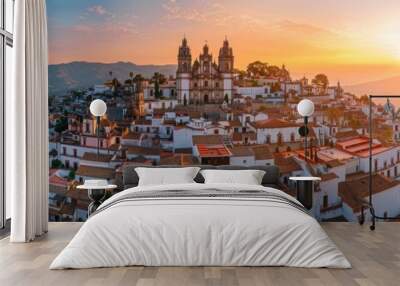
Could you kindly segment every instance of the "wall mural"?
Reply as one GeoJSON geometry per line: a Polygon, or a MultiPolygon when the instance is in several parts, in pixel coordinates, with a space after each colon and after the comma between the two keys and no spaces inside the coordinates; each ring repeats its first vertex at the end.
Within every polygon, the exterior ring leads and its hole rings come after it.
{"type": "MultiPolygon", "coordinates": [[[[87,191],[76,188],[87,179],[103,179],[118,186],[113,192],[121,191],[121,169],[127,165],[187,165],[200,164],[223,165],[277,165],[280,170],[281,188],[289,194],[295,195],[293,176],[314,176],[322,178],[314,189],[312,212],[318,220],[357,221],[361,211],[361,201],[367,198],[369,162],[368,153],[368,94],[400,93],[400,53],[396,1],[388,1],[376,8],[373,1],[364,1],[356,16],[351,12],[358,1],[310,1],[272,1],[249,1],[245,7],[238,1],[184,1],[160,0],[148,2],[120,0],[64,1],[48,0],[49,58],[49,185],[49,219],[53,221],[86,221],[89,202],[87,191]],[[308,148],[306,154],[304,140],[299,131],[304,121],[295,108],[302,99],[312,100],[316,108],[308,121],[308,148]],[[99,121],[90,113],[89,106],[94,99],[102,99],[107,105],[107,112],[99,121]]],[[[374,122],[373,164],[374,198],[379,216],[400,216],[400,184],[397,179],[400,173],[400,123],[395,102],[376,101],[373,106],[374,122]]]]}

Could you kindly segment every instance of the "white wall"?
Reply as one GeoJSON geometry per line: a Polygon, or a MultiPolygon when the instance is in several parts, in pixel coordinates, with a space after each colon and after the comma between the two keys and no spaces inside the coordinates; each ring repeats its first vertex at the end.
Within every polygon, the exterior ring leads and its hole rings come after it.
{"type": "Polygon", "coordinates": [[[231,157],[230,158],[230,165],[247,166],[256,165],[255,162],[254,156],[233,156],[231,157]]]}

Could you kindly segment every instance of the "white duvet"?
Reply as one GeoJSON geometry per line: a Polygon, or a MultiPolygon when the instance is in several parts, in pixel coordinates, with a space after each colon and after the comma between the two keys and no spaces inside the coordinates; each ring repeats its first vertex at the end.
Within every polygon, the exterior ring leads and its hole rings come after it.
{"type": "Polygon", "coordinates": [[[211,188],[233,190],[263,190],[285,196],[296,201],[279,190],[252,185],[207,184],[184,184],[176,185],[137,187],[129,189],[115,195],[99,207],[105,209],[87,220],[73,239],[51,264],[50,269],[108,267],[135,265],[156,266],[280,266],[350,268],[350,264],[323,230],[315,219],[292,206],[260,199],[232,198],[168,198],[133,201],[125,201],[112,205],[119,198],[132,192],[174,190],[202,190],[211,188]]]}

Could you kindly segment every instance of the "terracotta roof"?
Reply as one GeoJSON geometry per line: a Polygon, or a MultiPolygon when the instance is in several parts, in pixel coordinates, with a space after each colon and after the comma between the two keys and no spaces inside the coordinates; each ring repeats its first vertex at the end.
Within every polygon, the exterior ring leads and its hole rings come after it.
{"type": "Polygon", "coordinates": [[[328,174],[324,174],[320,175],[322,181],[327,181],[332,180],[338,178],[338,176],[334,173],[326,173],[328,174]]]}
{"type": "Polygon", "coordinates": [[[255,160],[269,160],[274,159],[274,158],[268,146],[268,145],[263,144],[265,145],[259,145],[251,146],[252,149],[255,155],[255,160]]]}
{"type": "Polygon", "coordinates": [[[137,146],[125,146],[127,149],[127,153],[129,154],[148,155],[160,156],[160,149],[156,148],[152,148],[137,146]]]}
{"type": "Polygon", "coordinates": [[[326,165],[330,168],[338,167],[339,166],[343,165],[345,164],[336,159],[332,160],[331,160],[327,162],[326,161],[326,165]]]}
{"type": "Polygon", "coordinates": [[[210,145],[224,144],[223,136],[219,135],[193,135],[192,137],[193,145],[203,144],[210,145]]]}
{"type": "MultiPolygon", "coordinates": [[[[361,211],[361,201],[366,199],[369,195],[369,190],[368,186],[369,176],[368,175],[356,179],[339,183],[339,195],[345,203],[349,205],[356,213],[361,211]]],[[[383,192],[396,186],[400,185],[400,182],[386,177],[379,174],[374,174],[372,178],[372,193],[375,194],[383,192]]]]}
{"type": "Polygon", "coordinates": [[[140,120],[135,120],[134,123],[136,125],[151,125],[152,123],[152,121],[150,120],[138,119],[140,120]]]}
{"type": "Polygon", "coordinates": [[[240,121],[238,120],[234,120],[232,121],[228,121],[229,126],[232,127],[242,127],[242,125],[240,121]]]}
{"type": "Polygon", "coordinates": [[[199,164],[199,163],[198,159],[190,154],[175,154],[172,156],[161,158],[160,163],[160,165],[183,165],[181,166],[188,165],[195,165],[199,164]]]}
{"type": "Polygon", "coordinates": [[[251,156],[253,156],[255,155],[253,151],[250,146],[236,146],[229,148],[230,152],[231,152],[233,157],[251,156]]]}
{"type": "Polygon", "coordinates": [[[246,137],[251,140],[255,141],[257,138],[257,136],[255,132],[248,132],[242,133],[238,132],[234,132],[232,136],[232,140],[235,141],[243,141],[245,137],[246,137]]]}
{"type": "Polygon", "coordinates": [[[359,136],[358,132],[355,130],[351,130],[349,131],[340,131],[335,134],[336,139],[347,139],[357,137],[359,136]]]}
{"type": "Polygon", "coordinates": [[[67,192],[66,196],[76,200],[79,201],[89,202],[90,200],[89,201],[87,190],[81,189],[72,188],[72,189],[67,192]]]}
{"type": "Polygon", "coordinates": [[[293,156],[289,157],[284,157],[280,155],[275,155],[274,158],[275,166],[276,164],[279,168],[280,172],[284,174],[293,172],[294,171],[298,171],[302,170],[301,166],[296,162],[293,156]]]}
{"type": "Polygon", "coordinates": [[[92,161],[99,162],[103,162],[107,163],[110,162],[113,156],[111,155],[105,154],[101,154],[85,152],[81,159],[81,160],[92,161]]]}
{"type": "Polygon", "coordinates": [[[115,176],[115,170],[110,168],[95,167],[91,166],[80,165],[76,173],[76,175],[81,176],[91,177],[107,179],[113,179],[115,176]]]}
{"type": "Polygon", "coordinates": [[[260,121],[249,123],[253,126],[258,129],[265,129],[282,128],[297,127],[301,126],[299,124],[276,118],[273,118],[271,119],[260,121]]]}
{"type": "Polygon", "coordinates": [[[199,144],[198,143],[197,148],[199,152],[199,156],[204,158],[205,157],[209,158],[210,157],[228,157],[232,155],[228,148],[224,145],[211,145],[199,144]]]}
{"type": "Polygon", "coordinates": [[[129,132],[123,135],[122,138],[123,139],[139,140],[140,140],[140,138],[142,134],[137,132],[133,132],[129,131],[129,132]]]}

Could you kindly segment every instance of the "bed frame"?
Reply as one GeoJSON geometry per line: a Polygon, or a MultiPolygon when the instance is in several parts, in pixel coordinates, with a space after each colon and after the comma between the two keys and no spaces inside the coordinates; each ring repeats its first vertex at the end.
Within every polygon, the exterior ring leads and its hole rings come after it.
{"type": "MultiPolygon", "coordinates": [[[[240,166],[224,165],[220,166],[202,165],[196,165],[196,167],[200,167],[202,170],[207,169],[230,170],[247,170],[251,169],[262,170],[266,172],[264,176],[262,181],[262,185],[266,187],[271,187],[279,189],[283,187],[279,180],[280,174],[278,166],[271,165],[265,166],[261,165],[249,166],[250,167],[240,166]]],[[[161,168],[169,168],[188,167],[192,166],[166,165],[153,166],[143,165],[144,166],[136,165],[128,166],[123,167],[122,175],[122,179],[123,189],[131,188],[138,186],[139,178],[134,168],[140,167],[161,168]]],[[[198,183],[204,183],[204,179],[202,175],[198,173],[194,180],[198,183]]]]}

